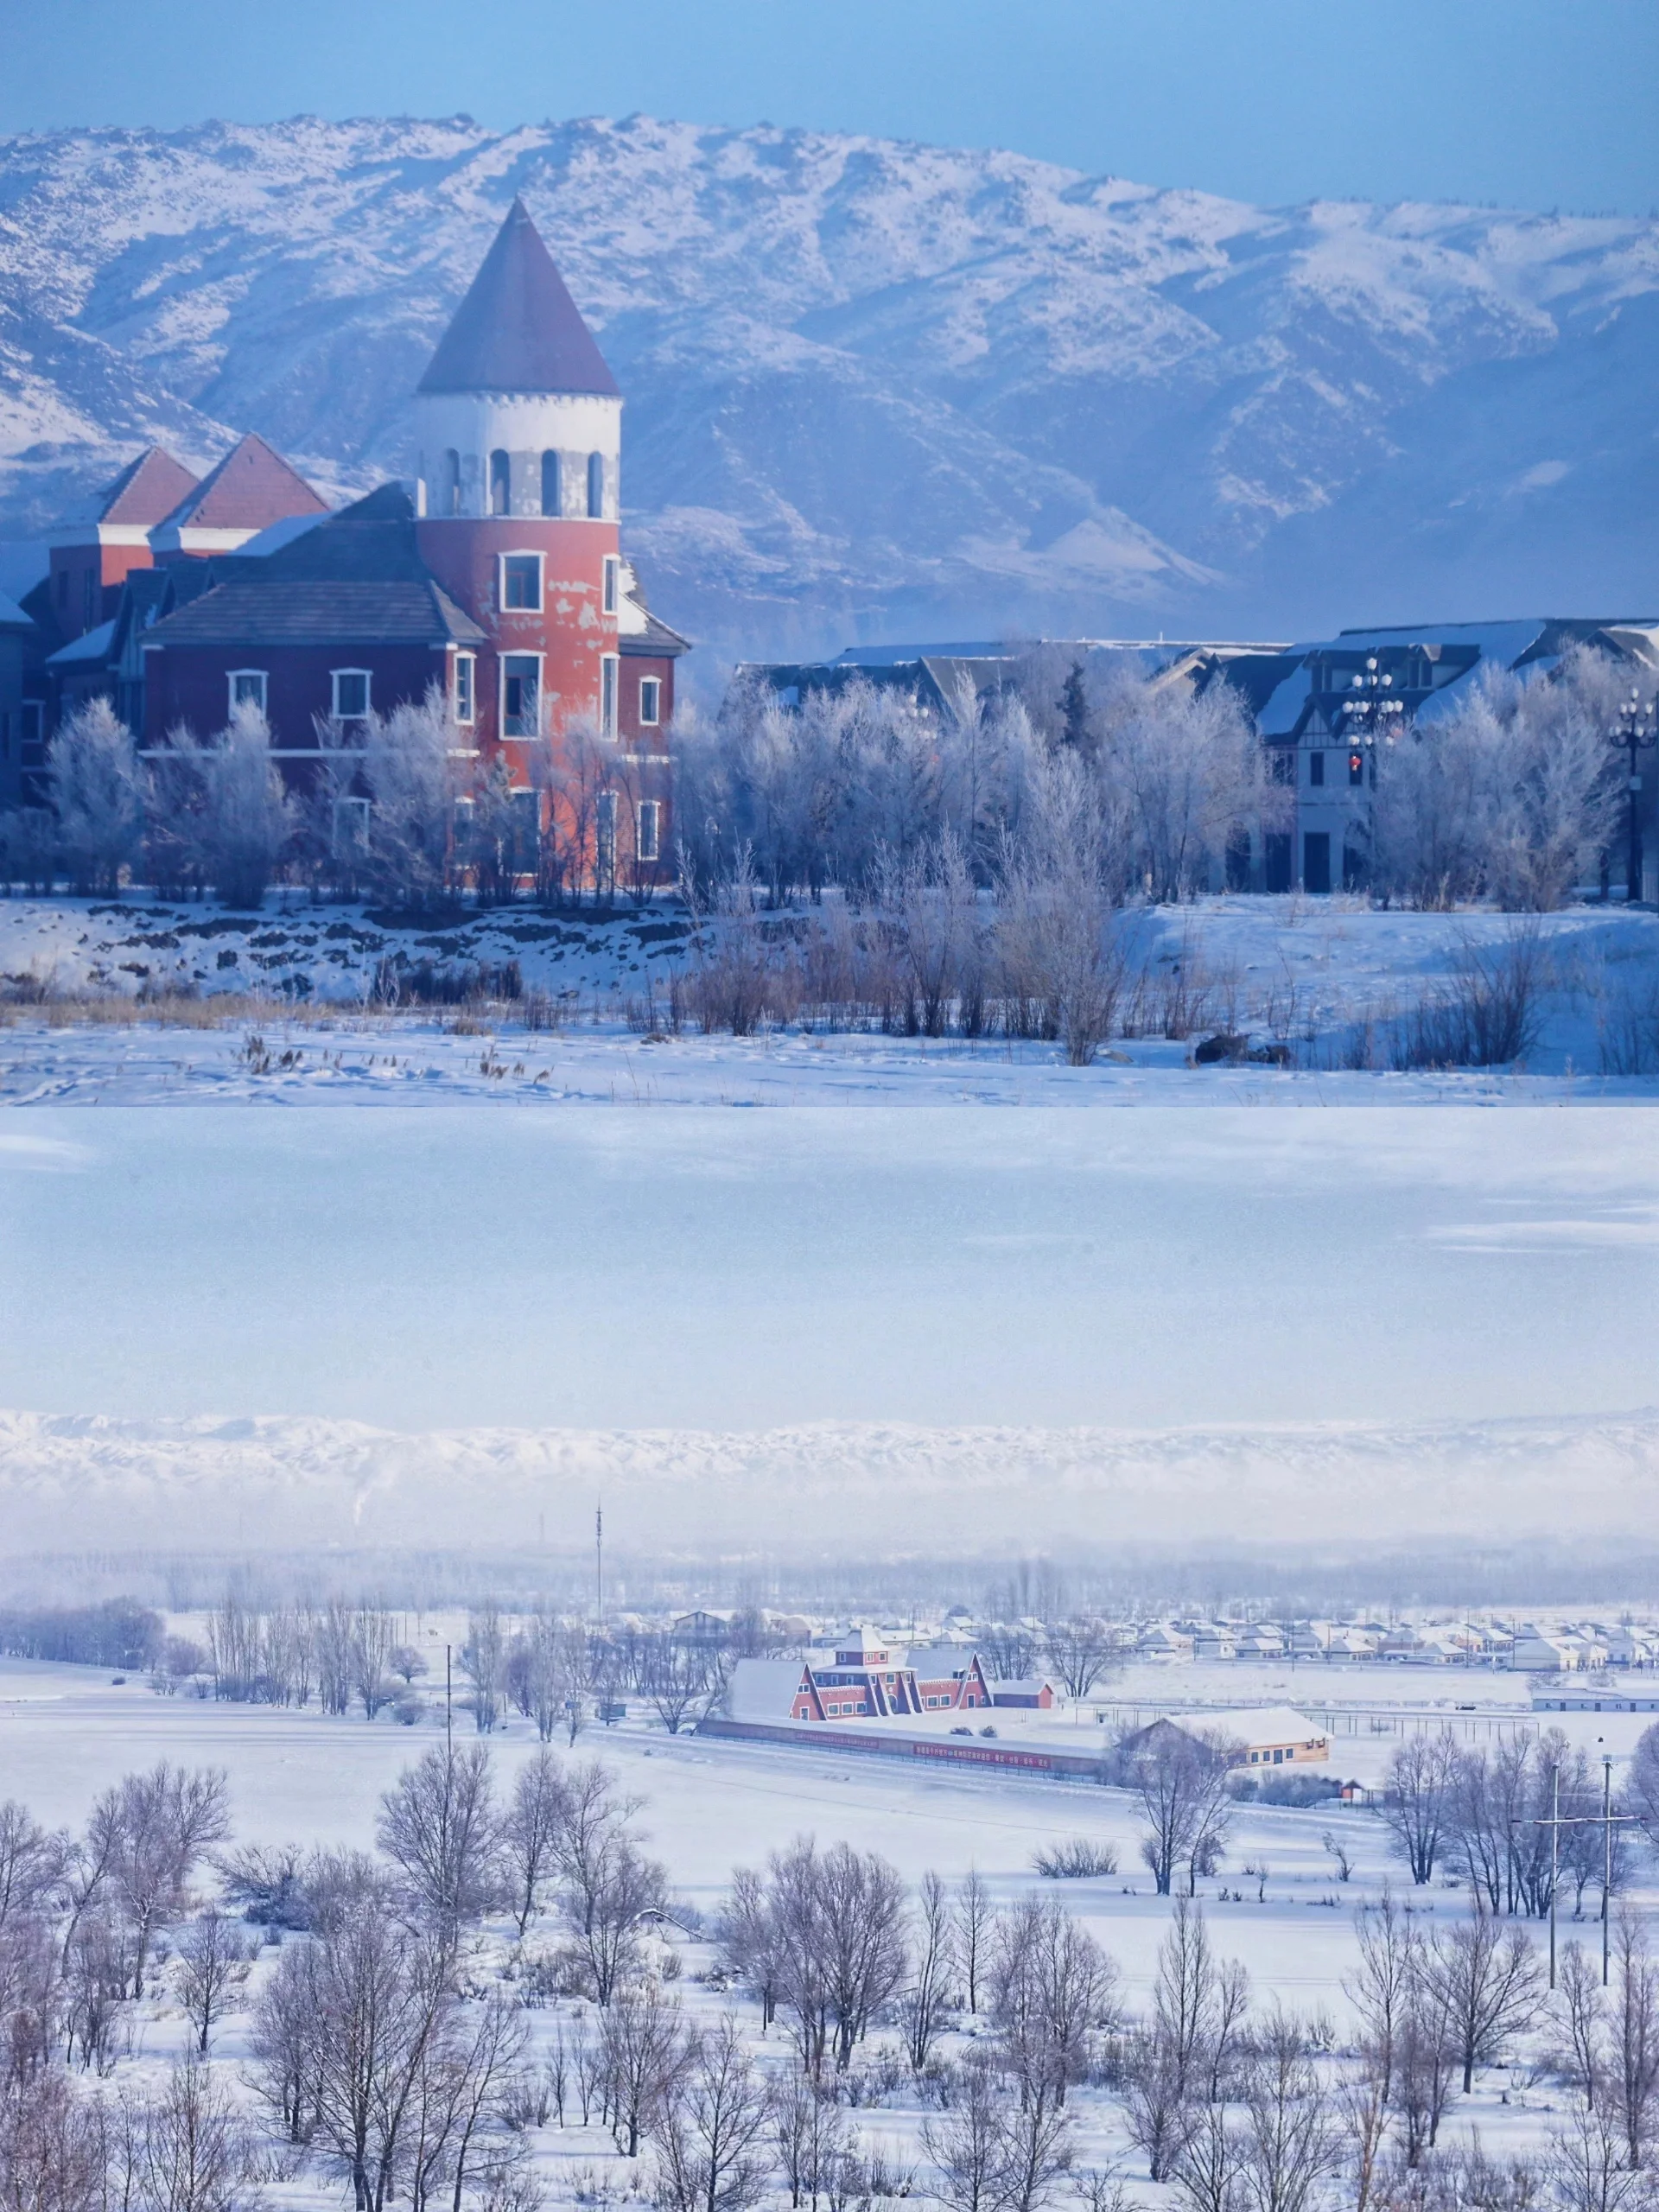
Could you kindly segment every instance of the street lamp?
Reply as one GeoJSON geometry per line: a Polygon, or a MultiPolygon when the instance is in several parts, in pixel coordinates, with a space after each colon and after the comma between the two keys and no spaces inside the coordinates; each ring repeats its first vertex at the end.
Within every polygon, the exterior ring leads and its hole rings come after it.
{"type": "Polygon", "coordinates": [[[1363,669],[1352,674],[1349,694],[1341,702],[1342,734],[1347,743],[1373,751],[1380,738],[1390,741],[1406,711],[1404,702],[1392,696],[1395,680],[1391,673],[1381,671],[1376,656],[1366,658],[1363,669]]]}
{"type": "Polygon", "coordinates": [[[1637,901],[1643,894],[1643,855],[1639,808],[1642,779],[1637,771],[1637,753],[1653,747],[1659,737],[1659,690],[1643,708],[1637,689],[1634,686],[1615,713],[1615,728],[1608,734],[1612,743],[1629,751],[1630,761],[1627,780],[1629,850],[1626,903],[1637,901]]]}

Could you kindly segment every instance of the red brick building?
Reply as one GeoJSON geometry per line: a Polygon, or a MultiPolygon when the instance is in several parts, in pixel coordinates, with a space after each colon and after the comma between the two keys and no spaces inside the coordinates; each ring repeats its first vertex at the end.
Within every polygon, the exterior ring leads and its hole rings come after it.
{"type": "Polygon", "coordinates": [[[977,1654],[955,1646],[905,1650],[887,1644],[874,1630],[856,1627],[836,1649],[832,1660],[741,1660],[734,1669],[731,1690],[732,1712],[739,1718],[828,1721],[863,1718],[899,1719],[945,1712],[988,1712],[995,1700],[977,1654]]]}
{"type": "Polygon", "coordinates": [[[181,723],[202,736],[222,727],[238,701],[261,708],[285,773],[302,782],[324,742],[374,741],[375,719],[436,690],[453,716],[457,752],[523,794],[543,831],[554,816],[584,875],[665,880],[671,843],[669,748],[676,662],[688,643],[649,613],[620,543],[620,392],[524,206],[516,200],[414,395],[420,463],[412,486],[388,485],[337,513],[264,442],[247,436],[200,482],[157,448],[139,458],[112,488],[95,524],[54,548],[50,594],[82,620],[57,626],[49,666],[58,712],[102,690],[152,749],[181,723]]]}

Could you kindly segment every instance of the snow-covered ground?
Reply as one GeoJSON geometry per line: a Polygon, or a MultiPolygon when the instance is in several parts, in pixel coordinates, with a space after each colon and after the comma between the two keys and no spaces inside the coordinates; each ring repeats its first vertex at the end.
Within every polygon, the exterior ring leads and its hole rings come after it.
{"type": "MultiPolygon", "coordinates": [[[[1032,1854],[1055,1840],[1079,1834],[1116,1847],[1117,1875],[1063,1884],[1058,1892],[1122,1962],[1137,1997],[1144,1993],[1169,1912],[1137,1861],[1137,1816],[1127,1794],[1078,1782],[930,1770],[833,1749],[778,1747],[667,1733],[635,1704],[622,1726],[586,1732],[577,1754],[602,1756],[648,1803],[641,1821],[678,1890],[706,1911],[717,1904],[734,1863],[753,1864],[803,1833],[880,1849],[911,1882],[931,1866],[954,1881],[976,1865],[1002,1900],[1035,1885],[1032,1854]]],[[[121,1772],[160,1758],[226,1769],[240,1838],[270,1843],[312,1837],[324,1842],[368,1847],[380,1794],[442,1730],[442,1694],[412,1730],[392,1722],[155,1695],[137,1676],[118,1687],[98,1669],[0,1660],[0,1757],[8,1789],[48,1822],[79,1823],[93,1795],[121,1772]]],[[[1296,2004],[1334,2003],[1352,1952],[1349,1909],[1401,1875],[1381,1821],[1363,1810],[1241,1808],[1227,1854],[1225,1887],[1246,1887],[1249,1900],[1218,1902],[1214,1880],[1203,1885],[1222,1949],[1243,1956],[1263,1986],[1283,1988],[1296,2004]],[[1357,1874],[1343,1895],[1320,1837],[1336,1821],[1353,1843],[1357,1874]],[[1273,1870],[1265,1905],[1237,1876],[1244,1862],[1265,1856],[1273,1870]]],[[[507,1781],[537,1746],[533,1726],[514,1716],[490,1740],[507,1781]]],[[[1383,1758],[1365,1740],[1336,1745],[1329,1772],[1376,1774],[1383,1758]]],[[[1455,1892],[1437,1901],[1455,1911],[1455,1892]]]]}
{"type": "Polygon", "coordinates": [[[60,1004],[0,1007],[0,1102],[137,1105],[167,1103],[833,1105],[1207,1105],[1519,1104],[1659,1101],[1659,915],[1587,906],[1543,920],[1543,1017],[1537,1044],[1520,1066],[1454,1073],[1348,1067],[1364,1024],[1385,1025],[1444,982],[1465,947],[1498,951],[1517,927],[1510,916],[1375,912],[1357,900],[1230,898],[1130,918],[1124,925],[1136,965],[1149,979],[1139,1016],[1090,1069],[1068,1069],[1058,1046],[993,1039],[912,1039],[795,1027],[743,1039],[668,1030],[668,976],[683,957],[683,920],[671,909],[619,917],[496,911],[438,929],[401,927],[356,908],[276,906],[259,916],[149,902],[0,901],[0,994],[49,991],[60,1004]],[[382,963],[455,967],[516,962],[530,1001],[487,1010],[387,1007],[373,1001],[382,963]],[[1246,1033],[1255,1047],[1286,1046],[1297,1065],[1191,1065],[1196,1042],[1217,1030],[1246,1033]],[[1617,1050],[1631,1008],[1652,1035],[1643,1072],[1617,1050]],[[1190,1002],[1171,1038],[1156,1032],[1179,976],[1190,1002]],[[206,1001],[169,1020],[164,995],[182,992],[206,1001]],[[118,1019],[121,1000],[143,993],[164,1002],[118,1019]]]}

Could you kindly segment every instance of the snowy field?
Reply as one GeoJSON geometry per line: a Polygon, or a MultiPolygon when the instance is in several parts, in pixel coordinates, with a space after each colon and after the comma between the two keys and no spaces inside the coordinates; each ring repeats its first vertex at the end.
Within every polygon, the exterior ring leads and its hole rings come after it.
{"type": "MultiPolygon", "coordinates": [[[[584,1735],[575,1756],[601,1755],[641,1806],[645,1845],[667,1865],[677,1910],[717,1910],[736,1862],[753,1866],[804,1835],[881,1853],[910,1885],[931,1869],[953,1885],[975,1869],[999,1909],[1038,1893],[1058,1897],[1118,1967],[1120,2010],[1144,2018],[1172,1912],[1138,1860],[1139,1825],[1128,1796],[1086,1784],[907,1770],[830,1749],[795,1751],[668,1736],[634,1719],[584,1735]],[[1116,1851],[1117,1872],[1058,1885],[1038,1881],[1031,1862],[1039,1850],[1079,1836],[1116,1851]]],[[[435,1713],[415,1727],[157,1696],[90,1669],[0,1661],[0,1764],[8,1788],[47,1821],[79,1826],[95,1792],[124,1770],[162,1758],[226,1770],[238,1841],[277,1844],[300,1839],[369,1847],[381,1794],[428,1745],[440,1740],[435,1713]]],[[[1215,1955],[1244,1965],[1256,2015],[1277,2006],[1318,2023],[1342,2063],[1355,2026],[1344,1984],[1357,1961],[1354,1910],[1402,1883],[1382,1822],[1366,1810],[1326,1808],[1239,1810],[1219,1868],[1198,1890],[1215,1955]],[[1327,1838],[1348,1855],[1345,1880],[1327,1838]]],[[[1451,2100],[1443,2145],[1464,2145],[1474,2130],[1488,2156],[1535,2155],[1569,2109],[1568,2091],[1538,2060],[1552,2045],[1547,2027],[1478,2072],[1472,2094],[1451,2100]]],[[[604,2128],[581,2125],[573,2097],[569,2125],[530,2129],[522,2146],[556,2205],[615,2202],[635,2193],[649,2167],[630,2166],[604,2128]]],[[[707,2026],[734,2016],[763,2068],[790,2065],[785,2026],[765,2031],[748,1998],[705,1985],[714,1954],[707,1942],[671,1926],[653,1949],[659,1966],[671,1952],[685,2016],[707,2026]]],[[[1150,2183],[1116,2096],[1090,2086],[1071,2100],[1084,2202],[1090,2173],[1122,2174],[1133,2203],[1175,2203],[1175,2193],[1150,2183]]],[[[922,2128],[929,2110],[902,2064],[887,2088],[862,2088],[853,2119],[861,2144],[930,2185],[922,2128]]],[[[131,2053],[116,2078],[159,2086],[188,2032],[166,1963],[130,2018],[131,2053]]],[[[214,2031],[213,2065],[238,2096],[245,2094],[252,2005],[275,1966],[270,1948],[214,2031]]],[[[467,1940],[467,1986],[480,1996],[520,1958],[506,1922],[495,1921],[467,1940]]],[[[321,2173],[278,2164],[267,2199],[274,2212],[321,2212],[342,2200],[321,2173]]],[[[562,2038],[591,2034],[592,2007],[563,1998],[525,2014],[532,2062],[562,2038]]],[[[1421,1930],[1455,1926],[1467,1910],[1459,1889],[1440,1884],[1409,1894],[1421,1930]]],[[[490,1740],[498,1779],[505,1785],[534,1751],[534,1732],[516,1719],[490,1740]]],[[[891,2024],[879,2018],[854,2065],[856,2079],[894,2039],[891,2024]]],[[[1566,1915],[1561,1936],[1594,1950],[1597,1927],[1566,1915]]],[[[973,2048],[954,2028],[938,2046],[945,2056],[973,2048]]],[[[1650,1914],[1652,1891],[1638,1886],[1628,1901],[1650,1914]]],[[[533,1923],[531,1952],[552,1932],[533,1923]]]]}
{"type": "Polygon", "coordinates": [[[359,909],[297,905],[251,917],[208,907],[66,900],[0,902],[0,994],[52,993],[59,1005],[0,1007],[0,1102],[16,1103],[575,1103],[752,1105],[1287,1105],[1651,1102],[1659,1093],[1659,916],[1590,906],[1544,918],[1545,1020],[1524,1066],[1466,1072],[1395,1072],[1346,1067],[1366,1024],[1386,1023],[1445,980],[1465,948],[1502,949],[1516,926],[1509,916],[1375,912],[1355,899],[1224,899],[1131,917],[1124,926],[1160,1006],[1185,976],[1178,1035],[1120,1036],[1090,1069],[1068,1069],[1055,1046],[785,1029],[745,1039],[667,1032],[667,976],[683,955],[683,923],[671,909],[620,918],[497,912],[442,929],[397,928],[359,909]],[[486,1012],[385,1007],[374,996],[385,963],[516,964],[541,1027],[512,1005],[486,1012]],[[1293,1053],[1297,1065],[1189,1066],[1195,1043],[1219,1029],[1293,1053]],[[226,1001],[222,1020],[193,1006],[188,1024],[137,1006],[130,1023],[108,1001],[177,993],[226,1001]],[[1632,1009],[1654,1036],[1641,1073],[1621,1046],[1632,1009]],[[102,1003],[79,1015],[72,1001],[89,995],[102,1003]]]}
{"type": "MultiPolygon", "coordinates": [[[[931,1866],[953,1882],[976,1866],[1001,1901],[1039,1886],[1031,1859],[1040,1847],[1078,1834],[1116,1847],[1117,1875],[1041,1887],[1084,1917],[1123,1967],[1135,1995],[1144,1996],[1169,1910],[1138,1861],[1138,1819],[1128,1794],[1080,1783],[932,1771],[920,1775],[875,1757],[670,1736],[636,1710],[620,1727],[585,1731],[575,1755],[601,1757],[648,1805],[640,1822],[678,1892],[708,1913],[717,1906],[734,1863],[755,1864],[803,1834],[881,1850],[912,1884],[931,1866]]],[[[79,1824],[92,1796],[122,1771],[162,1758],[227,1770],[240,1840],[270,1843],[303,1839],[369,1848],[380,1793],[442,1733],[441,1701],[414,1730],[391,1722],[154,1695],[139,1676],[118,1688],[98,1669],[0,1660],[0,1756],[8,1789],[49,1823],[79,1824]]],[[[1340,1977],[1351,1962],[1351,1909],[1402,1877],[1376,1815],[1351,1808],[1294,1810],[1260,1807],[1238,1810],[1222,1876],[1200,1885],[1222,1948],[1244,1958],[1258,1982],[1300,2005],[1340,2006],[1340,1977]],[[1320,1837],[1334,1822],[1353,1847],[1355,1874],[1344,1894],[1320,1837]],[[1239,1876],[1244,1863],[1266,1858],[1272,1870],[1265,1905],[1239,1876]],[[1217,1886],[1249,1888],[1248,1900],[1217,1899],[1217,1886]]],[[[515,1716],[489,1739],[505,1783],[536,1750],[534,1727],[515,1716]]],[[[1618,1721],[1620,1757],[1652,1716],[1566,1717],[1567,1732],[1589,1742],[1618,1721]]],[[[1376,1777],[1387,1751],[1335,1742],[1329,1773],[1376,1777]]],[[[1194,1688],[1192,1669],[1166,1670],[1166,1695],[1194,1688]]],[[[1455,1912],[1455,1891],[1421,1900],[1455,1912]]]]}

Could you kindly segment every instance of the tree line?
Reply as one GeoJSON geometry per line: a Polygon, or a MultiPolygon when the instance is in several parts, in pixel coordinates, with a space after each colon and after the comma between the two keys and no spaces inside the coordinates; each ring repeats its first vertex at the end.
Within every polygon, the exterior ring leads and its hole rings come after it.
{"type": "Polygon", "coordinates": [[[1356,1913],[1349,2039],[1322,2016],[1259,2001],[1243,1966],[1219,1955],[1197,1901],[1174,1901],[1147,2006],[1131,2007],[1112,1956],[1054,1897],[997,1897],[981,1874],[906,1885],[880,1853],[805,1836],[735,1873],[709,1926],[675,1896],[614,1774],[542,1744],[503,1789],[487,1740],[444,1741],[408,1768],[380,1800],[373,1850],[235,1846],[223,1775],[160,1764],[103,1792],[79,1834],[47,1833],[16,1802],[0,1807],[0,2208],[18,2212],[254,2212],[267,2179],[332,2178],[359,2212],[541,2212],[548,2199],[529,2152],[538,2128],[600,2124],[659,2212],[745,2212],[771,2199],[837,2212],[874,2212],[923,2195],[948,2212],[1125,2212],[1122,2170],[1084,2163],[1078,2103],[1104,2099],[1180,2212],[1632,2212],[1649,2202],[1659,2117],[1659,1974],[1637,1919],[1620,1916],[1609,1990],[1574,1946],[1550,1996],[1522,1921],[1506,1922],[1480,1891],[1449,1917],[1383,1896],[1356,1913]],[[1533,2032],[1567,2107],[1539,2152],[1497,2160],[1445,2134],[1455,2101],[1533,2032]],[[165,2072],[130,2067],[136,2005],[165,1989],[187,2022],[186,2045],[165,2072]],[[867,2137],[861,2115],[890,2100],[921,2108],[921,2170],[899,2167],[867,2137]],[[681,1993],[686,1941],[709,1959],[695,2007],[681,1993]],[[215,2056],[231,2014],[243,2019],[234,2071],[215,2056]]]}
{"type": "Polygon", "coordinates": [[[575,721],[558,741],[531,737],[483,770],[436,688],[423,700],[367,716],[355,736],[321,721],[303,780],[290,789],[272,754],[270,726],[256,704],[238,703],[223,729],[204,739],[181,727],[146,751],[103,696],[86,701],[67,715],[47,748],[45,804],[0,813],[0,881],[48,895],[64,883],[79,894],[115,895],[127,880],[142,880],[161,897],[199,897],[210,891],[229,906],[257,908],[272,883],[289,882],[321,896],[372,899],[410,914],[444,911],[466,893],[486,904],[512,899],[524,891],[550,905],[644,896],[658,867],[638,839],[640,768],[635,758],[586,721],[575,721]]]}

